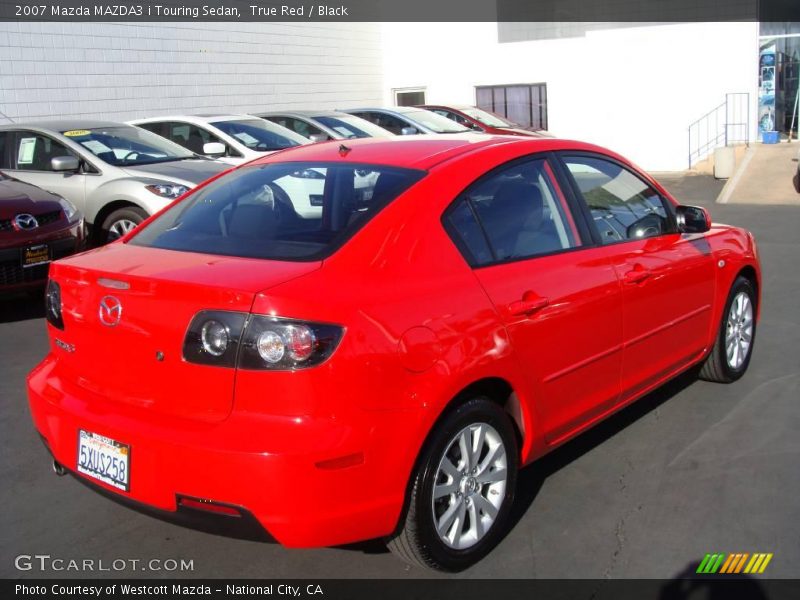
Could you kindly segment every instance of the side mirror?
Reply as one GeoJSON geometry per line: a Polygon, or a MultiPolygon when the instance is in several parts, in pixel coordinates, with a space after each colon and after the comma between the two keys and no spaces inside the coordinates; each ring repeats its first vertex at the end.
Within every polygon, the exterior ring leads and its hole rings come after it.
{"type": "Polygon", "coordinates": [[[59,172],[75,172],[79,170],[80,164],[79,159],[73,156],[60,156],[51,158],[51,170],[59,172]]]}
{"type": "Polygon", "coordinates": [[[418,131],[415,127],[409,126],[401,128],[401,135],[414,135],[418,134],[418,131]]]}
{"type": "Polygon", "coordinates": [[[225,144],[218,142],[208,142],[203,145],[203,154],[211,156],[223,156],[226,152],[226,148],[225,144]]]}
{"type": "Polygon", "coordinates": [[[318,133],[320,134],[313,134],[309,136],[309,140],[310,139],[312,143],[317,143],[327,141],[329,140],[329,136],[323,133],[318,133]]]}
{"type": "Polygon", "coordinates": [[[705,209],[701,207],[679,205],[676,209],[676,219],[679,233],[703,233],[708,231],[711,227],[711,218],[709,212],[705,209]]]}

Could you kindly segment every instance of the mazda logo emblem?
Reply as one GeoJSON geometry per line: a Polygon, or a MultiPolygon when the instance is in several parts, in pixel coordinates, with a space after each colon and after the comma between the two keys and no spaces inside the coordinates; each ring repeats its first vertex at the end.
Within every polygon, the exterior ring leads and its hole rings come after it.
{"type": "Polygon", "coordinates": [[[99,320],[105,325],[111,327],[115,326],[120,322],[122,311],[122,306],[120,301],[116,297],[110,296],[106,296],[101,299],[99,309],[99,320]]]}
{"type": "Polygon", "coordinates": [[[15,227],[19,230],[31,230],[37,228],[39,224],[35,217],[29,214],[18,214],[14,219],[14,223],[15,227]]]}

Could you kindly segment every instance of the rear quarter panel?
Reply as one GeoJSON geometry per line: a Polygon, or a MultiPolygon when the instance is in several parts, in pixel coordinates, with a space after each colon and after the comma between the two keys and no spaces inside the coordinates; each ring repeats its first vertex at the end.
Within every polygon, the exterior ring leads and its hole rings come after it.
{"type": "MultiPolygon", "coordinates": [[[[541,439],[520,368],[503,324],[472,271],[445,232],[440,221],[442,211],[458,193],[486,168],[486,155],[459,163],[459,169],[443,169],[431,174],[381,212],[316,272],[286,283],[257,296],[252,311],[345,325],[347,331],[336,353],[327,363],[308,372],[302,399],[292,401],[292,377],[271,378],[270,411],[286,414],[330,414],[361,429],[368,459],[382,466],[374,484],[402,498],[410,473],[430,431],[450,403],[466,386],[485,378],[505,379],[516,392],[521,410],[517,423],[524,434],[523,457],[531,456],[541,439]]],[[[260,387],[254,379],[244,387],[241,372],[237,381],[236,410],[255,410],[258,399],[243,390],[260,387]]]]}

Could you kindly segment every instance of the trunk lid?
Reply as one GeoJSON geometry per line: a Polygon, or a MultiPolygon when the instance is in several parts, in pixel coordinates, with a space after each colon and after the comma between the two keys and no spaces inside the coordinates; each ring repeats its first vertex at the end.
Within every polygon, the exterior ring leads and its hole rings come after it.
{"type": "Polygon", "coordinates": [[[183,342],[189,323],[197,312],[208,309],[249,312],[256,293],[318,269],[322,262],[289,262],[239,258],[138,247],[119,243],[54,263],[50,275],[61,285],[64,331],[50,328],[51,336],[71,347],[71,352],[53,340],[52,349],[69,380],[114,402],[161,414],[207,422],[221,421],[229,415],[233,404],[235,369],[189,363],[182,359],[183,342]],[[103,299],[108,307],[120,307],[119,311],[100,311],[103,299]]]}

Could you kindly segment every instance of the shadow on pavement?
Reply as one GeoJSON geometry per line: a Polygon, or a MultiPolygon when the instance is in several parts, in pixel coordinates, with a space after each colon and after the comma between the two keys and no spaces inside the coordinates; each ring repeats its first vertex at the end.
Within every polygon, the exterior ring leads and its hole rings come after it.
{"type": "Polygon", "coordinates": [[[25,294],[21,294],[5,297],[0,297],[0,323],[8,323],[41,318],[45,317],[44,296],[44,291],[38,291],[25,294]]]}
{"type": "Polygon", "coordinates": [[[557,472],[652,411],[696,381],[699,368],[695,366],[662,386],[571,440],[519,472],[515,502],[510,516],[509,531],[514,528],[531,506],[547,477],[557,472]]]}
{"type": "Polygon", "coordinates": [[[767,600],[768,596],[762,584],[750,575],[744,574],[737,574],[720,576],[698,575],[696,571],[700,562],[692,562],[682,572],[664,584],[659,593],[658,600],[735,600],[739,599],[756,600],[767,600]]]}

